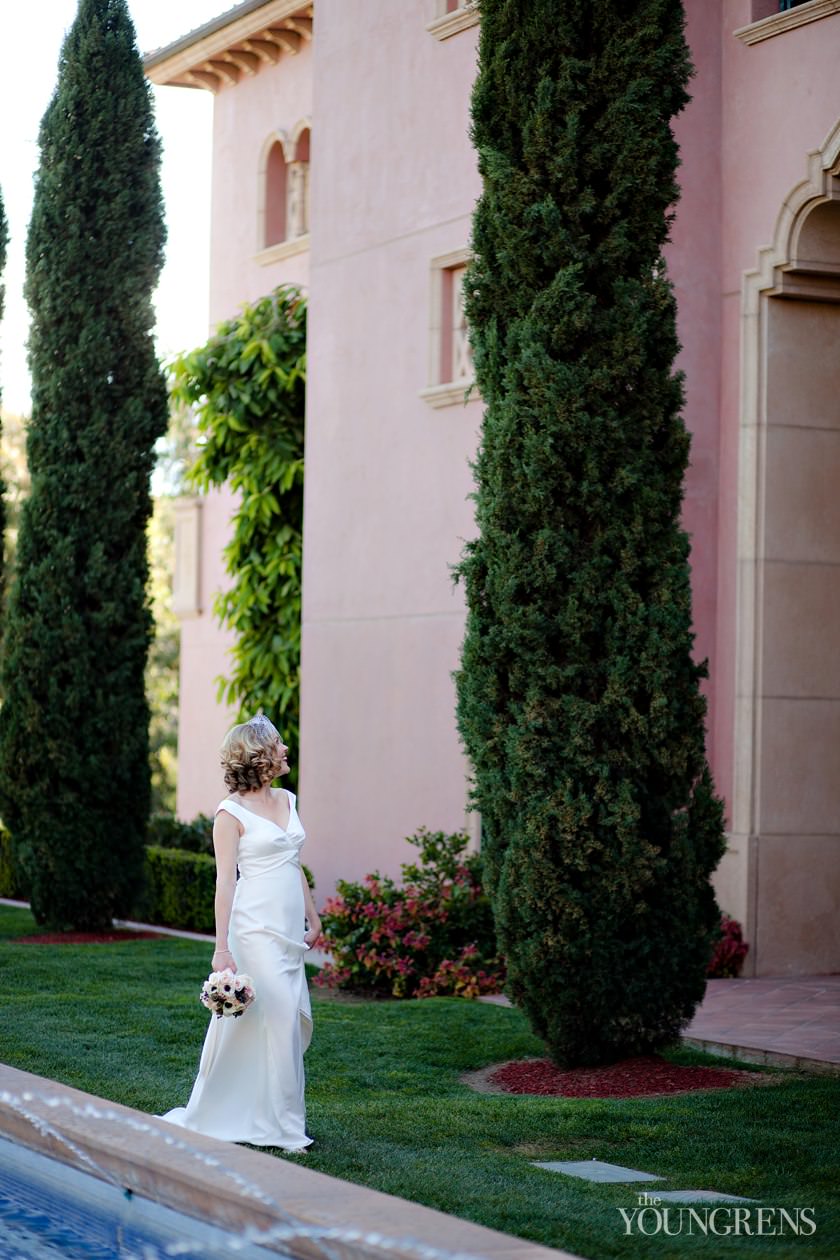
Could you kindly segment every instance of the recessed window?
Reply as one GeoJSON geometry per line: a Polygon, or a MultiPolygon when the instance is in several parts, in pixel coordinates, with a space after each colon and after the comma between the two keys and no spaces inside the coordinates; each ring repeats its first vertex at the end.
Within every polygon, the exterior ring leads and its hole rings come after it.
{"type": "Polygon", "coordinates": [[[257,245],[256,262],[267,265],[306,251],[309,247],[311,126],[309,119],[301,119],[291,132],[275,131],[268,138],[263,147],[260,161],[257,224],[257,245]]]}
{"type": "Polygon", "coordinates": [[[429,366],[429,379],[427,387],[421,390],[421,397],[431,405],[437,407],[464,402],[467,389],[474,384],[474,369],[472,352],[464,310],[464,297],[463,286],[470,253],[469,249],[460,249],[432,260],[430,281],[429,366]]]}
{"type": "Polygon", "coordinates": [[[309,233],[309,198],[310,128],[304,128],[299,135],[294,148],[294,160],[288,164],[287,181],[287,239],[294,239],[309,233]]]}
{"type": "Polygon", "coordinates": [[[473,379],[472,351],[469,341],[464,311],[463,288],[466,264],[443,269],[441,291],[442,302],[441,321],[442,340],[441,345],[441,382],[466,382],[473,379]]]}
{"type": "Polygon", "coordinates": [[[752,0],[751,13],[751,21],[758,21],[779,13],[787,11],[810,1],[808,0],[752,0]]]}
{"type": "Polygon", "coordinates": [[[266,247],[280,243],[286,239],[287,208],[287,166],[283,146],[278,140],[271,145],[268,155],[265,176],[265,231],[262,245],[266,247]]]}

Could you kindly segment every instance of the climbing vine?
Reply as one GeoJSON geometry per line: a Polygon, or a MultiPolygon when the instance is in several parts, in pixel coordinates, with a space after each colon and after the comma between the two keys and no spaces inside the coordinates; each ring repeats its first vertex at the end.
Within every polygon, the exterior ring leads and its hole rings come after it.
{"type": "Polygon", "coordinates": [[[223,625],[235,633],[230,676],[218,678],[218,701],[237,707],[242,717],[262,705],[293,749],[298,748],[305,381],[306,305],[300,289],[285,284],[219,326],[205,345],[177,359],[172,366],[172,401],[194,408],[198,433],[197,456],[187,475],[187,484],[202,492],[226,483],[239,495],[232,519],[232,536],[223,553],[232,584],[217,595],[213,609],[223,625]]]}

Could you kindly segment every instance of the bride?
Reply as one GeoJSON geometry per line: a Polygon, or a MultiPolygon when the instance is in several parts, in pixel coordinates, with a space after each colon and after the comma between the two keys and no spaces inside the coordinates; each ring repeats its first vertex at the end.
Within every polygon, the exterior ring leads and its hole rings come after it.
{"type": "Polygon", "coordinates": [[[216,807],[213,835],[217,872],[215,905],[216,945],[211,970],[242,970],[253,978],[256,997],[240,1018],[211,1016],[192,1093],[186,1107],[175,1108],[160,1118],[209,1136],[301,1153],[313,1142],[305,1132],[304,1075],[303,1057],[312,1036],[312,1014],[304,966],[305,952],[320,938],[321,924],[299,858],[305,834],[296,810],[296,795],[284,789],[271,789],[272,779],[289,772],[288,750],[268,717],[262,713],[227,732],[220,755],[229,796],[216,807]]]}

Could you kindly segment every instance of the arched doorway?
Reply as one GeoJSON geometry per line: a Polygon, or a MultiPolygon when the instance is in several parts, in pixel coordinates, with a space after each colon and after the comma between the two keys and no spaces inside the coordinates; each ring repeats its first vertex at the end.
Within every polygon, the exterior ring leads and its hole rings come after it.
{"type": "Polygon", "coordinates": [[[744,369],[739,481],[739,543],[734,828],[743,881],[753,965],[758,975],[819,973],[840,969],[840,178],[840,126],[825,149],[812,156],[812,179],[793,192],[780,218],[776,247],[763,252],[761,269],[747,278],[744,297],[745,319],[744,369]]]}

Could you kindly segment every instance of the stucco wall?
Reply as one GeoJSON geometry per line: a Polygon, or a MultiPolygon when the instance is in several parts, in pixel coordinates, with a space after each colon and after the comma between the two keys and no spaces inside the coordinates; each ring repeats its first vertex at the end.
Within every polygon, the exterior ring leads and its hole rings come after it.
{"type": "MultiPolygon", "coordinates": [[[[312,47],[304,42],[298,54],[220,91],[215,97],[211,234],[210,327],[234,315],[243,302],[259,299],[282,281],[308,287],[309,256],[305,252],[265,266],[256,259],[262,243],[258,238],[260,183],[259,172],[266,142],[274,132],[291,134],[298,122],[312,115],[312,47]]],[[[216,676],[228,672],[228,651],[233,638],[220,628],[212,611],[214,594],[229,583],[221,554],[230,534],[229,522],[236,498],[226,489],[206,497],[202,506],[201,557],[202,614],[182,621],[179,735],[178,815],[190,819],[200,812],[210,813],[226,794],[217,753],[225,732],[235,719],[235,713],[216,704],[216,676]]]]}
{"type": "MultiPolygon", "coordinates": [[[[408,851],[401,838],[423,825],[451,830],[466,822],[466,769],[455,730],[453,681],[463,629],[463,602],[448,573],[473,529],[469,466],[480,426],[481,402],[434,410],[417,395],[428,382],[430,260],[467,245],[480,184],[467,129],[477,41],[476,26],[440,42],[424,30],[436,7],[426,0],[318,0],[313,48],[220,93],[216,100],[211,309],[214,322],[284,279],[311,282],[305,503],[301,810],[309,835],[307,855],[325,897],[337,876],[354,877],[377,865],[394,874],[408,851]],[[256,263],[258,166],[266,136],[312,114],[311,252],[265,268],[256,263]]],[[[681,197],[667,254],[676,291],[692,455],[683,512],[692,543],[696,654],[710,659],[709,749],[716,779],[732,816],[735,789],[737,660],[747,640],[738,607],[737,556],[745,509],[739,480],[745,399],[759,371],[745,352],[743,280],[770,241],[785,197],[806,174],[807,157],[840,118],[840,12],[747,47],[732,35],[753,17],[751,0],[687,0],[688,33],[696,69],[690,105],[674,126],[682,150],[681,197]]],[[[792,969],[815,964],[803,928],[804,902],[794,916],[779,909],[795,836],[771,842],[761,884],[756,836],[736,831],[716,879],[722,905],[744,922],[755,948],[792,969]],[[783,853],[771,888],[771,853],[783,853]]],[[[224,639],[205,616],[184,625],[180,811],[186,815],[212,807],[221,794],[215,751],[230,716],[217,710],[212,677],[224,667],[224,639]]],[[[220,554],[232,502],[224,493],[209,499],[204,510],[206,604],[223,579],[220,554]]],[[[798,849],[815,880],[819,845],[798,849]]]]}
{"type": "Polygon", "coordinates": [[[465,825],[466,771],[454,726],[453,671],[463,632],[463,597],[452,587],[449,570],[473,528],[468,464],[480,418],[480,402],[434,410],[417,395],[427,383],[430,259],[468,244],[471,212],[480,187],[467,132],[469,90],[474,74],[476,27],[440,43],[424,30],[434,8],[427,0],[320,1],[317,12],[315,72],[316,154],[312,174],[313,231],[305,505],[301,811],[311,839],[309,856],[324,896],[336,877],[355,877],[376,866],[393,872],[414,852],[401,840],[422,825],[450,830],[465,825]]]}

